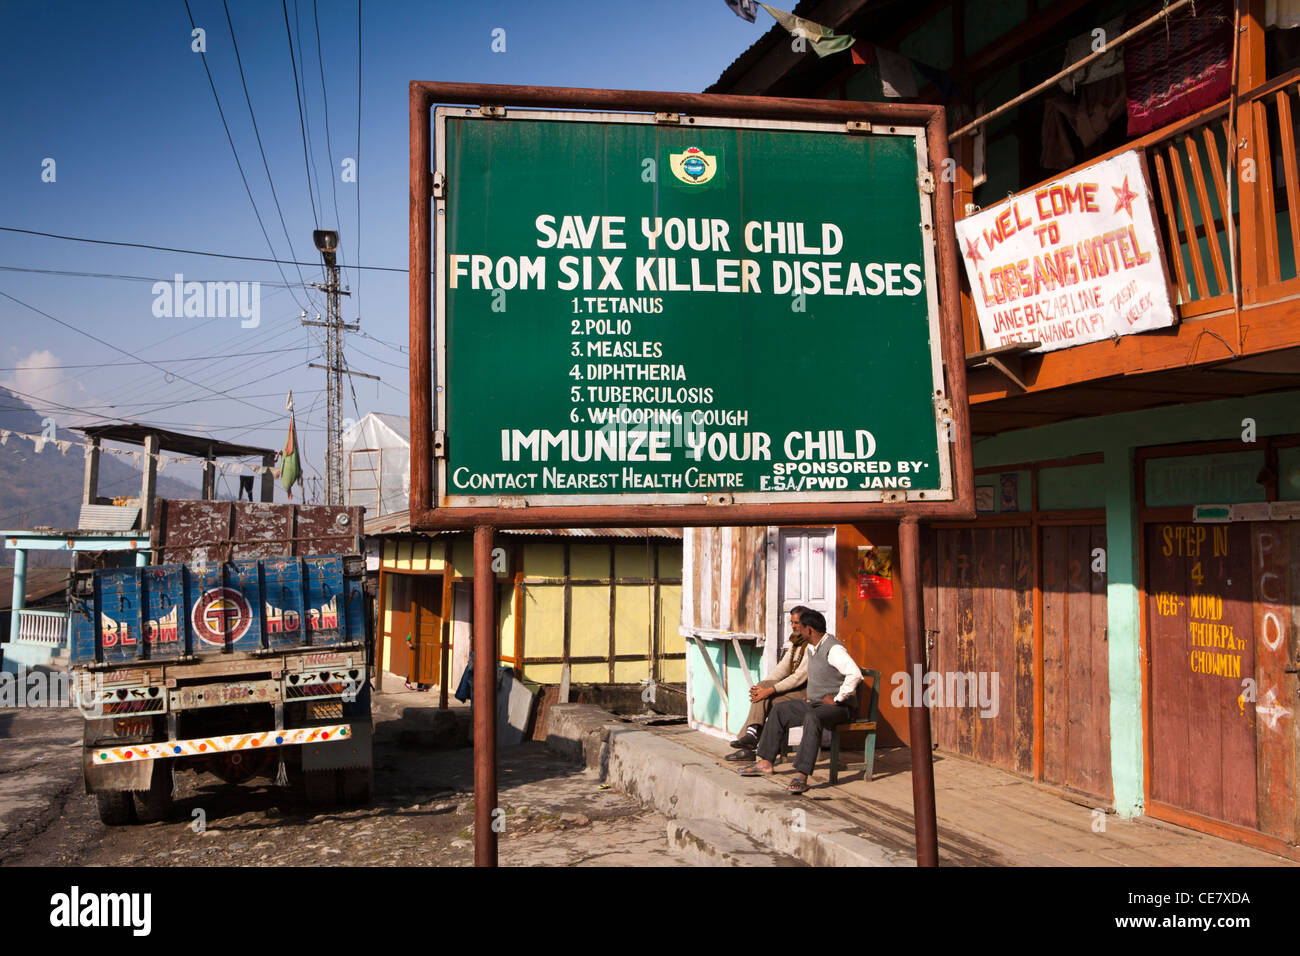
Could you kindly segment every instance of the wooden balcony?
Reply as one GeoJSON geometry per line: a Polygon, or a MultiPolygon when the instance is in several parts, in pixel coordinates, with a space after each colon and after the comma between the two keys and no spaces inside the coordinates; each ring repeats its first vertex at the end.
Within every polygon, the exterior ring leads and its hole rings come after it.
{"type": "MultiPolygon", "coordinates": [[[[1173,327],[1036,355],[1005,354],[990,364],[969,293],[963,294],[963,321],[974,432],[986,434],[1078,417],[1081,407],[1095,414],[1300,388],[1300,215],[1291,215],[1300,200],[1300,181],[1296,145],[1300,107],[1300,70],[1272,80],[1238,98],[1235,129],[1230,129],[1229,100],[1082,163],[1077,169],[1132,149],[1141,151],[1155,201],[1157,226],[1165,246],[1180,322],[1173,327]],[[1238,141],[1237,174],[1228,185],[1230,133],[1238,141]],[[1236,238],[1235,263],[1242,293],[1233,297],[1233,232],[1236,238]]],[[[1017,195],[1035,192],[1042,184],[1036,184],[1017,195]]]]}

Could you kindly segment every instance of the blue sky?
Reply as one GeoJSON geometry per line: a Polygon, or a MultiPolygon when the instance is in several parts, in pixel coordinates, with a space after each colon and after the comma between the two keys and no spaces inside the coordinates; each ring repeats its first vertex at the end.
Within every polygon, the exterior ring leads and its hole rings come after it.
{"type": "MultiPolygon", "coordinates": [[[[298,284],[322,279],[319,266],[284,267],[290,290],[274,265],[0,233],[0,291],[119,348],[140,362],[0,296],[0,385],[20,390],[62,426],[124,418],[279,449],[287,424],[283,393],[293,388],[308,476],[320,473],[324,429],[323,372],[305,367],[323,351],[299,319],[301,310],[324,312],[321,295],[298,284]],[[156,318],[151,281],[40,274],[16,269],[262,283],[259,326],[245,329],[238,318],[156,318]]],[[[0,19],[0,81],[3,85],[0,225],[59,234],[263,257],[271,255],[226,138],[183,1],[104,3],[6,1],[0,19]],[[54,182],[42,180],[52,158],[54,182]]],[[[721,0],[658,0],[652,2],[362,2],[360,142],[356,184],[340,181],[341,162],[358,157],[356,0],[316,0],[331,151],[311,0],[287,0],[307,123],[316,219],[341,233],[342,263],[407,267],[407,83],[413,79],[700,92],[773,22],[764,13],[754,26],[737,18],[721,0]],[[496,28],[505,29],[505,53],[490,49],[496,28]]],[[[229,0],[235,38],[285,227],[281,223],[254,134],[221,0],[188,0],[196,24],[206,31],[207,62],[241,163],[277,258],[319,262],[310,240],[314,221],[283,8],[271,0],[229,0]]],[[[344,416],[375,410],[407,414],[407,287],[405,273],[345,271],[344,320],[360,320],[366,335],[346,337],[349,367],[383,377],[383,384],[355,379],[356,404],[345,388],[344,416]]]]}

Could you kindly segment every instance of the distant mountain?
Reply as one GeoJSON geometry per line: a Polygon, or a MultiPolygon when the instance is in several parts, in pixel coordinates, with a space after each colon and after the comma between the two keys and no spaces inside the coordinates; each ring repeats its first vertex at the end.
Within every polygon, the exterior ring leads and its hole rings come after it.
{"type": "MultiPolygon", "coordinates": [[[[52,442],[47,442],[40,454],[36,453],[32,442],[12,436],[0,448],[0,531],[43,527],[70,529],[77,527],[83,486],[85,462],[83,448],[76,444],[63,455],[52,442]]],[[[100,459],[99,492],[102,498],[116,495],[137,496],[143,474],[122,457],[105,453],[100,459]]],[[[42,432],[42,416],[16,395],[0,386],[0,428],[36,435],[42,432]]],[[[199,498],[202,491],[193,485],[161,474],[156,477],[160,497],[199,498]]],[[[85,442],[85,435],[58,428],[57,439],[85,442]]],[[[12,564],[13,552],[3,548],[0,552],[0,565],[12,564]]],[[[66,556],[58,551],[59,565],[66,564],[66,556]]]]}

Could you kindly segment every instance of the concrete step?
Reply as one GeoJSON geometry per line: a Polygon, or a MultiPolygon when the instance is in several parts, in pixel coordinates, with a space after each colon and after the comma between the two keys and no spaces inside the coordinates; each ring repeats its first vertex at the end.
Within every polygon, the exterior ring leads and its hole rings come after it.
{"type": "Polygon", "coordinates": [[[762,845],[747,833],[715,821],[696,819],[669,819],[667,826],[668,847],[690,865],[735,867],[750,866],[773,867],[788,867],[805,866],[803,862],[792,856],[762,845]]]}
{"type": "MultiPolygon", "coordinates": [[[[675,820],[705,821],[737,831],[748,839],[747,845],[732,844],[723,832],[708,830],[719,842],[701,837],[702,844],[736,849],[721,849],[716,852],[771,853],[789,856],[811,866],[914,866],[910,840],[868,829],[845,815],[818,805],[817,800],[794,798],[768,779],[739,777],[734,770],[667,738],[619,721],[611,714],[586,704],[556,704],[546,714],[546,747],[598,773],[601,779],[675,820]]],[[[688,823],[684,832],[700,833],[688,823]]]]}

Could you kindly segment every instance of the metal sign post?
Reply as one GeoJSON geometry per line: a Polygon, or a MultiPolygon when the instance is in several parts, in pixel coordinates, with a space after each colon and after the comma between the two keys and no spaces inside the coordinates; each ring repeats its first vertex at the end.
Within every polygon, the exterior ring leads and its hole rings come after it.
{"type": "Polygon", "coordinates": [[[497,731],[496,680],[497,662],[495,576],[491,566],[494,528],[480,525],[475,527],[473,540],[474,582],[473,645],[475,657],[473,698],[475,826],[475,866],[496,867],[498,858],[498,835],[496,829],[497,785],[496,749],[497,731]]]}
{"type": "MultiPolygon", "coordinates": [[[[973,517],[973,490],[951,190],[940,175],[949,163],[942,107],[796,99],[415,82],[411,84],[410,314],[412,431],[411,529],[475,529],[476,863],[496,862],[490,813],[495,805],[495,603],[489,558],[492,528],[721,526],[899,520],[906,603],[908,665],[923,664],[917,520],[973,517]]],[[[919,862],[936,859],[928,713],[912,712],[919,862]]]]}

